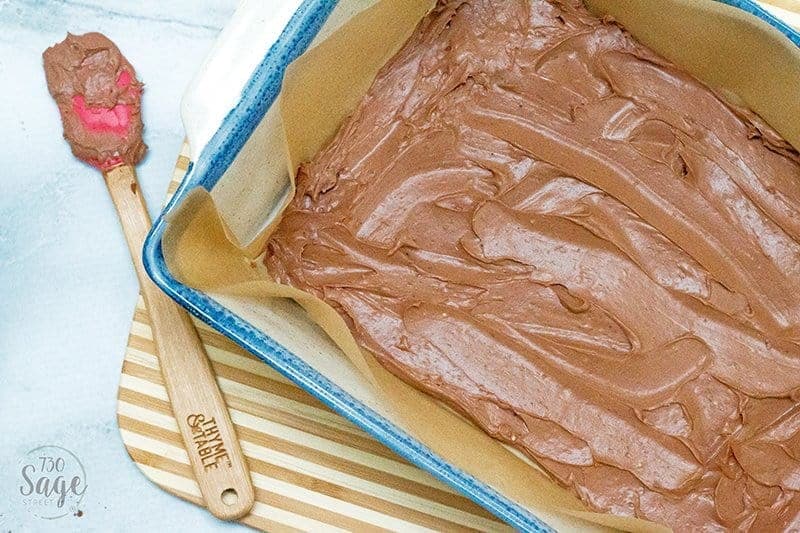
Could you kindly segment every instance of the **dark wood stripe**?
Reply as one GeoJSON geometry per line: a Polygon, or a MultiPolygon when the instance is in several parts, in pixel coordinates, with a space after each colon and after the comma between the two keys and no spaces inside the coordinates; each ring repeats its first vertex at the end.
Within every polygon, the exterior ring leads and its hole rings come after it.
{"type": "Polygon", "coordinates": [[[163,377],[160,371],[137,363],[126,359],[123,363],[122,375],[123,374],[142,379],[159,386],[163,387],[164,385],[163,377]]]}
{"type": "MultiPolygon", "coordinates": [[[[173,417],[171,406],[168,402],[124,387],[120,387],[118,393],[118,400],[141,406],[154,411],[173,417]]],[[[131,376],[130,372],[124,372],[126,374],[131,376]]],[[[126,364],[131,365],[127,361],[126,364]]]]}

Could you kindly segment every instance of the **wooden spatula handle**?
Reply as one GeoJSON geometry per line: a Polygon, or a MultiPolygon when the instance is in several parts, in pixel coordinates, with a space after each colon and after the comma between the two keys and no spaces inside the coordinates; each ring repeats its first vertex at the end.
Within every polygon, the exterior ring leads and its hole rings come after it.
{"type": "Polygon", "coordinates": [[[138,185],[134,167],[120,166],[104,173],[108,188],[119,215],[151,320],[153,335],[168,395],[198,483],[206,505],[212,514],[224,520],[236,519],[248,513],[254,503],[254,493],[249,472],[229,415],[206,353],[188,314],[154,285],[145,272],[141,257],[143,242],[152,224],[138,185]]]}

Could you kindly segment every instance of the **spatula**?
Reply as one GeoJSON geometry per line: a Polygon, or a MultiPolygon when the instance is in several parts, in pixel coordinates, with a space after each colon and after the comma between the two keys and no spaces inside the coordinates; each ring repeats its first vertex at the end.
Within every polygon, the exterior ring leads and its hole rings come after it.
{"type": "Polygon", "coordinates": [[[187,313],[157,288],[146,274],[141,257],[144,240],[152,223],[138,185],[135,167],[146,151],[141,136],[143,126],[140,112],[141,84],[137,81],[135,71],[111,40],[97,32],[78,36],[73,35],[43,52],[48,88],[58,104],[64,126],[64,136],[69,142],[75,156],[101,170],[120,219],[151,321],[153,337],[171,405],[205,504],[213,515],[226,520],[236,519],[248,513],[254,503],[254,492],[248,468],[222,395],[202,343],[187,313]]]}

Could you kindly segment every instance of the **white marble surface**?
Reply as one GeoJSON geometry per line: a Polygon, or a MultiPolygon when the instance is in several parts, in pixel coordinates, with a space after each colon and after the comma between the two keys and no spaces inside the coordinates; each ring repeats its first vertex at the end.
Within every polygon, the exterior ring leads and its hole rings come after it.
{"type": "Polygon", "coordinates": [[[40,56],[43,49],[71,33],[101,30],[116,41],[146,84],[144,103],[145,139],[151,150],[139,170],[141,184],[153,215],[160,205],[184,134],[178,113],[181,94],[216,35],[234,10],[236,0],[132,0],[108,2],[101,0],[0,0],[0,269],[0,531],[98,530],[107,531],[230,531],[240,528],[217,521],[204,511],[167,494],[150,483],[131,462],[122,445],[115,420],[116,394],[122,358],[138,288],[120,227],[99,173],[73,159],[62,138],[57,110],[46,91],[40,56]],[[81,507],[83,517],[68,516],[51,522],[34,517],[19,501],[19,460],[28,450],[44,444],[57,444],[73,451],[86,466],[88,487],[81,507]]]}

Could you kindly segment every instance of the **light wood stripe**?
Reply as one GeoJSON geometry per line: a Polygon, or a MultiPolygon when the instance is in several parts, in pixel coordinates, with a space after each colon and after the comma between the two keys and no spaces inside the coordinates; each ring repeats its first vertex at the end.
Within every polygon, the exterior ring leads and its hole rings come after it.
{"type": "Polygon", "coordinates": [[[117,413],[119,423],[127,430],[133,430],[139,423],[146,423],[149,425],[173,434],[178,434],[178,428],[175,420],[171,415],[152,410],[137,404],[128,402],[121,398],[118,400],[117,413]]]}
{"type": "Polygon", "coordinates": [[[145,323],[141,322],[135,320],[131,326],[130,334],[147,339],[147,340],[152,341],[153,339],[152,335],[152,331],[149,325],[145,323]]]}
{"type": "MultiPolygon", "coordinates": [[[[195,322],[210,358],[248,461],[256,490],[256,506],[240,521],[253,527],[279,533],[299,531],[463,531],[467,530],[498,531],[511,530],[488,512],[398,456],[357,427],[336,414],[268,366],[207,325],[195,322]]],[[[201,506],[202,500],[188,463],[188,456],[178,432],[161,374],[144,299],[138,296],[120,380],[117,411],[121,436],[130,456],[146,476],[172,494],[201,506]]],[[[185,146],[168,189],[168,197],[174,192],[189,164],[185,146]]]]}

